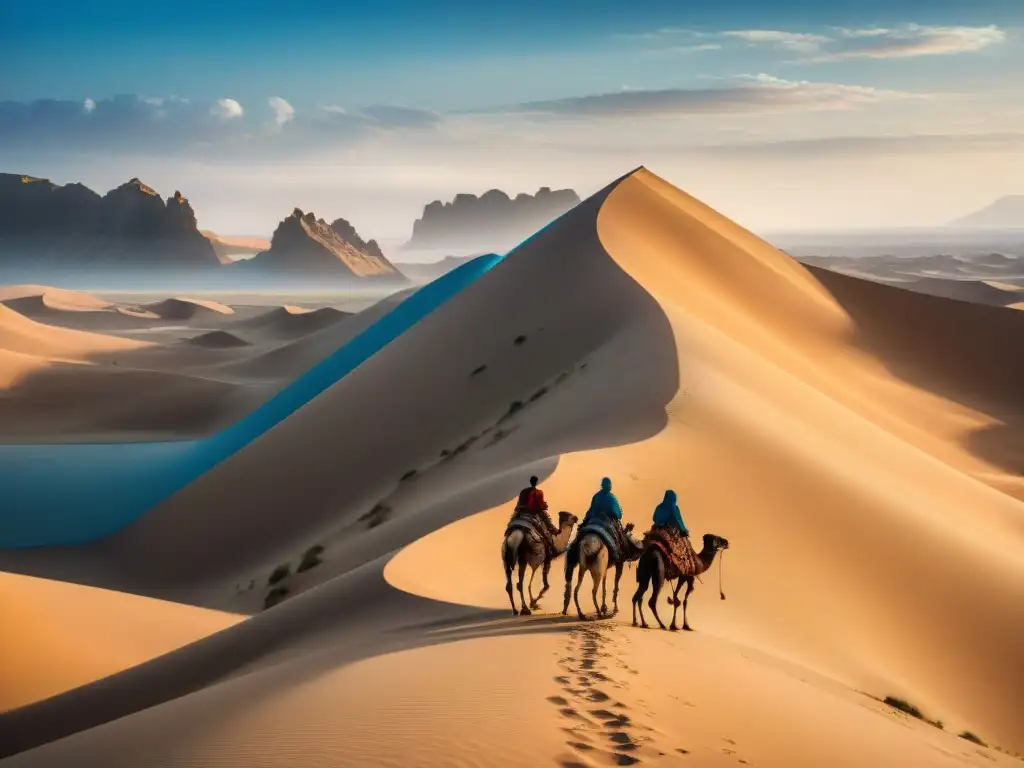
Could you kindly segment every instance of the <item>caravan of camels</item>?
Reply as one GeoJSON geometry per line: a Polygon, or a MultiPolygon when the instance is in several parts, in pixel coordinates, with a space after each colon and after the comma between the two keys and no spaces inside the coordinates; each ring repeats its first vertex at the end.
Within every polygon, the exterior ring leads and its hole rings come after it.
{"type": "Polygon", "coordinates": [[[655,509],[652,528],[639,540],[633,535],[634,523],[622,524],[622,512],[609,478],[604,478],[583,520],[566,511],[560,512],[557,526],[551,519],[537,477],[531,477],[529,486],[520,493],[512,516],[505,530],[502,551],[507,591],[514,615],[531,615],[550,586],[548,578],[552,561],[565,554],[565,591],[562,614],[566,615],[572,598],[581,621],[587,618],[579,602],[579,593],[585,574],[590,573],[593,582],[592,597],[598,618],[614,615],[618,612],[619,583],[626,563],[637,562],[637,588],[633,597],[633,624],[648,628],[641,603],[649,587],[654,587],[648,604],[661,629],[667,628],[657,612],[657,601],[666,582],[676,581],[669,603],[674,607],[669,630],[677,630],[677,614],[681,604],[683,616],[682,630],[690,630],[686,612],[689,595],[693,591],[695,579],[710,568],[717,554],[729,547],[728,539],[711,533],[703,535],[703,549],[698,553],[692,546],[673,491],[666,491],[664,499],[655,509]],[[611,612],[607,603],[607,573],[610,565],[615,569],[611,612]],[[511,575],[517,566],[519,570],[517,587],[522,608],[517,608],[511,575]],[[532,585],[539,567],[542,577],[542,590],[534,597],[532,585]],[[569,542],[576,522],[580,522],[576,538],[569,542]],[[685,583],[686,591],[681,602],[678,595],[685,583]],[[578,566],[579,572],[573,591],[573,575],[578,566]],[[601,604],[597,604],[599,586],[602,591],[601,604]],[[529,602],[524,591],[524,582],[530,597],[529,602]]]}

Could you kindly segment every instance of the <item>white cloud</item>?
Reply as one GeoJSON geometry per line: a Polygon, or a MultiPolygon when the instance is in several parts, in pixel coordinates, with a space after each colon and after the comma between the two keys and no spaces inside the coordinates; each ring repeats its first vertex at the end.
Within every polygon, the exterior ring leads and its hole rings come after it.
{"type": "Polygon", "coordinates": [[[279,127],[293,120],[295,115],[295,110],[289,102],[278,96],[268,98],[268,103],[275,114],[275,122],[279,127]]]}
{"type": "Polygon", "coordinates": [[[210,111],[211,115],[226,120],[242,117],[244,111],[240,103],[234,99],[228,98],[223,98],[216,101],[210,111]]]}
{"type": "Polygon", "coordinates": [[[897,28],[839,29],[839,33],[844,39],[869,42],[827,53],[820,57],[821,60],[837,60],[855,58],[886,59],[908,58],[933,55],[945,55],[979,51],[1007,40],[1005,31],[993,25],[981,27],[953,26],[946,27],[909,24],[897,28]]]}
{"type": "Polygon", "coordinates": [[[96,102],[91,98],[85,98],[83,105],[83,111],[88,114],[93,112],[96,108],[96,102]]]}
{"type": "Polygon", "coordinates": [[[832,38],[817,34],[792,32],[777,30],[733,30],[724,32],[723,35],[755,44],[768,44],[799,53],[810,53],[818,51],[822,44],[828,43],[832,38]]]}

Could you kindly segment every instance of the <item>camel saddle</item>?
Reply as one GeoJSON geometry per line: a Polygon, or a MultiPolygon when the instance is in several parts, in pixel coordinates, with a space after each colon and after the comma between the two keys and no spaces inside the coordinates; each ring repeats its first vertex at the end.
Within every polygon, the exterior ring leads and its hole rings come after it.
{"type": "Polygon", "coordinates": [[[574,551],[578,551],[579,543],[586,534],[594,534],[600,537],[608,548],[609,558],[612,563],[617,563],[622,561],[625,550],[624,533],[620,524],[612,519],[604,518],[596,520],[590,520],[580,527],[573,543],[574,551]]]}
{"type": "Polygon", "coordinates": [[[670,580],[685,576],[693,576],[704,572],[704,566],[689,539],[673,526],[655,526],[644,534],[643,542],[645,550],[649,547],[657,547],[662,553],[665,559],[666,567],[666,579],[670,580]]]}
{"type": "Polygon", "coordinates": [[[520,530],[543,544],[549,555],[554,552],[554,542],[543,520],[537,515],[531,512],[522,512],[517,510],[510,519],[505,532],[506,537],[514,530],[520,530]]]}

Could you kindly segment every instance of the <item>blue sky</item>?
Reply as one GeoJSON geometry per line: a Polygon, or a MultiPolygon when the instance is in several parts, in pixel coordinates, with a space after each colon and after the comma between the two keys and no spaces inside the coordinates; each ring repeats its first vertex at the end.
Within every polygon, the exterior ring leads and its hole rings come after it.
{"type": "Polygon", "coordinates": [[[194,200],[202,224],[228,231],[266,231],[301,198],[330,216],[360,216],[383,236],[398,236],[428,199],[497,186],[516,192],[545,184],[589,191],[639,161],[758,228],[924,224],[1019,189],[1024,173],[1024,98],[1024,0],[862,0],[858,2],[731,0],[699,4],[665,0],[486,3],[383,0],[371,3],[222,1],[216,3],[66,2],[11,0],[0,5],[0,169],[83,181],[101,189],[138,174],[154,185],[179,187],[194,200]],[[846,188],[835,183],[836,162],[849,172],[846,188]],[[935,190],[935,179],[947,179],[957,192],[935,190]],[[273,179],[260,202],[245,198],[273,179]],[[786,183],[779,187],[779,164],[788,167],[786,183]],[[756,199],[771,194],[768,211],[756,199]]]}

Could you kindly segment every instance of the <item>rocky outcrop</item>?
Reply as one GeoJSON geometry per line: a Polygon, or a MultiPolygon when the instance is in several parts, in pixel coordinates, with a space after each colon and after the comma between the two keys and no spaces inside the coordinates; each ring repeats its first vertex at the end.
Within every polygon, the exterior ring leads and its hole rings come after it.
{"type": "Polygon", "coordinates": [[[279,224],[272,237],[270,249],[246,261],[237,263],[237,267],[251,273],[260,271],[272,274],[334,278],[344,280],[352,278],[370,278],[404,280],[400,272],[386,259],[375,241],[364,242],[348,223],[341,218],[331,226],[311,212],[305,213],[297,208],[279,224]]]}
{"type": "Polygon", "coordinates": [[[409,249],[425,249],[455,247],[478,247],[494,248],[516,243],[541,228],[579,203],[580,197],[572,189],[554,190],[543,186],[535,195],[519,194],[514,199],[498,189],[491,190],[478,197],[471,194],[459,194],[449,203],[435,201],[425,206],[422,217],[414,223],[412,237],[405,247],[409,249]]]}
{"type": "Polygon", "coordinates": [[[182,269],[217,267],[220,263],[210,242],[197,230],[195,212],[179,191],[165,201],[152,189],[136,178],[101,196],[81,184],[58,185],[44,179],[12,174],[0,174],[0,267],[77,267],[90,268],[107,266],[182,269]]]}

